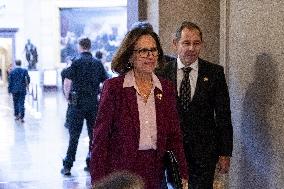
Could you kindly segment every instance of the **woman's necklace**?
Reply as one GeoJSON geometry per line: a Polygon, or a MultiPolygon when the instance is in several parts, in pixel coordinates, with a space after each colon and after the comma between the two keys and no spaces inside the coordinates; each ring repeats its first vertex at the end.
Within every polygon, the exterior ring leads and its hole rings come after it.
{"type": "Polygon", "coordinates": [[[145,103],[146,101],[147,103],[147,100],[151,93],[152,86],[152,84],[153,86],[152,81],[148,82],[137,82],[136,80],[136,84],[138,88],[138,92],[143,98],[145,103]]]}
{"type": "Polygon", "coordinates": [[[143,97],[144,102],[146,103],[149,96],[150,96],[153,84],[152,77],[152,76],[148,74],[144,75],[140,73],[134,71],[135,82],[137,87],[138,87],[138,94],[143,97]]]}
{"type": "Polygon", "coordinates": [[[144,93],[140,91],[139,91],[142,96],[146,99],[148,99],[149,95],[150,97],[151,91],[148,93],[144,93]]]}

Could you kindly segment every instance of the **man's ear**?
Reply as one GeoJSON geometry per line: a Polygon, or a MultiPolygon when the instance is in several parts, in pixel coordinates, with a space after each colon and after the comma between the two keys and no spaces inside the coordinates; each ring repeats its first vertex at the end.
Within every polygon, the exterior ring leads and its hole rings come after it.
{"type": "Polygon", "coordinates": [[[175,37],[172,41],[172,45],[174,50],[177,51],[177,48],[178,42],[176,38],[175,37]]]}

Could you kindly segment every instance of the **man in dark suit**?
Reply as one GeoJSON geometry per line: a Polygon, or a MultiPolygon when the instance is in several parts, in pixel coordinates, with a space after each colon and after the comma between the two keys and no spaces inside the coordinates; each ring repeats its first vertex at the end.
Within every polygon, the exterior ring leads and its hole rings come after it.
{"type": "Polygon", "coordinates": [[[27,88],[30,82],[30,78],[27,70],[23,68],[21,68],[21,60],[16,60],[15,65],[16,63],[16,67],[9,73],[8,80],[9,84],[8,87],[8,91],[10,94],[11,92],[13,96],[14,110],[15,120],[19,120],[24,123],[25,109],[24,105],[25,101],[25,97],[27,90],[27,88]]]}
{"type": "MultiPolygon", "coordinates": [[[[69,140],[69,144],[66,156],[63,161],[63,167],[61,173],[65,175],[70,175],[72,166],[75,159],[79,139],[83,126],[84,118],[86,121],[89,139],[89,151],[92,138],[92,131],[97,112],[98,100],[98,96],[100,89],[100,83],[104,82],[107,78],[107,75],[102,64],[95,59],[90,52],[91,46],[91,42],[89,38],[84,38],[79,41],[79,46],[80,56],[75,59],[67,70],[65,76],[64,83],[64,87],[65,95],[69,103],[68,107],[66,124],[68,125],[69,133],[70,137],[69,140]]],[[[86,159],[86,166],[85,170],[89,170],[89,154],[86,159]]]]}
{"type": "Polygon", "coordinates": [[[233,143],[232,135],[233,135],[231,120],[230,101],[223,67],[206,61],[199,58],[200,51],[203,43],[202,38],[202,33],[200,29],[196,24],[189,22],[183,22],[176,32],[174,43],[178,58],[173,61],[168,62],[162,69],[157,70],[156,74],[171,80],[176,84],[177,90],[178,107],[182,129],[184,137],[184,146],[189,169],[189,189],[212,189],[216,164],[220,173],[227,173],[229,169],[233,143]]]}

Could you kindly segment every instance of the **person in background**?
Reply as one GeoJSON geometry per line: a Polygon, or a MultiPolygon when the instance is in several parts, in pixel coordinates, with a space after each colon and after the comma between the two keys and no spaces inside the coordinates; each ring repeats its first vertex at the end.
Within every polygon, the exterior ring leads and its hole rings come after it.
{"type": "Polygon", "coordinates": [[[96,58],[100,61],[101,61],[103,57],[103,53],[101,51],[97,51],[95,55],[96,58]]]}
{"type": "Polygon", "coordinates": [[[27,69],[21,68],[21,64],[22,64],[21,60],[16,60],[15,63],[16,66],[9,72],[8,79],[8,92],[12,94],[13,98],[14,110],[15,120],[19,120],[24,123],[25,109],[25,97],[27,93],[27,89],[30,82],[30,77],[28,73],[27,69]]]}
{"type": "Polygon", "coordinates": [[[167,150],[171,150],[175,153],[178,160],[185,189],[187,178],[187,167],[183,148],[182,139],[176,105],[175,92],[174,85],[169,81],[157,77],[154,73],[154,68],[162,65],[163,52],[157,34],[149,30],[139,28],[135,28],[127,33],[113,59],[112,64],[112,70],[118,73],[119,76],[108,80],[104,83],[99,106],[98,114],[94,128],[94,134],[92,146],[90,168],[91,179],[92,183],[96,185],[99,180],[115,171],[121,171],[126,170],[137,175],[141,176],[145,184],[145,189],[152,189],[161,188],[164,176],[164,156],[167,150]]]}
{"type": "MultiPolygon", "coordinates": [[[[67,70],[65,74],[64,85],[64,93],[69,103],[68,107],[66,124],[68,125],[69,133],[70,137],[69,140],[69,144],[66,156],[63,161],[63,167],[60,172],[64,175],[71,175],[71,169],[75,160],[76,153],[80,135],[83,127],[84,119],[86,119],[86,121],[89,139],[89,151],[91,146],[93,126],[96,118],[98,102],[98,95],[100,91],[99,85],[107,79],[107,75],[102,64],[95,59],[90,52],[91,46],[91,42],[89,38],[82,38],[79,42],[79,46],[80,56],[75,59],[67,70]]],[[[89,152],[86,159],[86,165],[85,170],[88,171],[89,169],[89,152]]]]}
{"type": "Polygon", "coordinates": [[[120,172],[115,172],[112,174],[106,177],[98,183],[95,185],[94,185],[92,189],[144,189],[144,183],[141,177],[132,173],[126,171],[122,171],[120,172]]]}
{"type": "Polygon", "coordinates": [[[162,68],[156,71],[157,74],[174,82],[176,85],[179,114],[183,136],[185,152],[189,168],[189,189],[212,189],[216,164],[220,173],[228,173],[230,164],[230,158],[232,154],[233,142],[233,132],[231,120],[230,100],[223,67],[198,58],[203,44],[201,29],[195,24],[185,20],[177,30],[173,43],[177,52],[178,58],[169,63],[162,68]]]}
{"type": "Polygon", "coordinates": [[[106,62],[102,62],[103,57],[103,53],[99,50],[97,52],[96,50],[95,57],[96,59],[103,64],[108,76],[108,78],[111,78],[112,76],[112,72],[111,72],[109,67],[104,63],[106,62]]]}

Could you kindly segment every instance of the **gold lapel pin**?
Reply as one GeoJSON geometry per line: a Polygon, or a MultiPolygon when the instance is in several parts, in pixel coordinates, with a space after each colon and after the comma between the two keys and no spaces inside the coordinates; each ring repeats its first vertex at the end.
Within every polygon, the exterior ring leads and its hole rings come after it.
{"type": "Polygon", "coordinates": [[[204,81],[208,81],[209,80],[208,77],[204,77],[204,81]]]}
{"type": "Polygon", "coordinates": [[[160,100],[162,99],[162,94],[160,93],[155,96],[160,100]]]}

